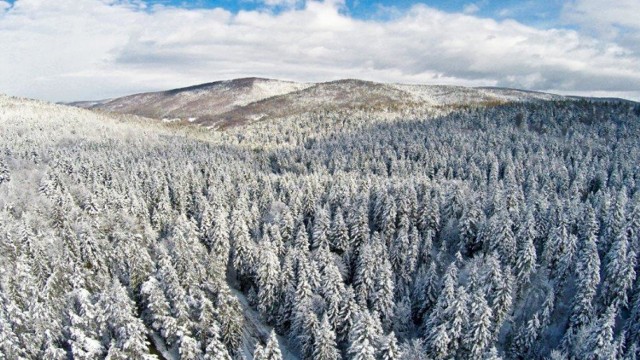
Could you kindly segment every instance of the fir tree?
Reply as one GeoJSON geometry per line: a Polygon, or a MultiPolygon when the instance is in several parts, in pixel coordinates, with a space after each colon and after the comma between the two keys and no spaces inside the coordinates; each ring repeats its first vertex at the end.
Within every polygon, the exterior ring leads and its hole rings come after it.
{"type": "Polygon", "coordinates": [[[331,229],[330,235],[331,249],[335,251],[339,254],[346,252],[349,246],[349,234],[348,229],[343,216],[342,209],[338,207],[335,212],[335,214],[331,229]]]}
{"type": "Polygon", "coordinates": [[[349,345],[348,352],[352,359],[365,360],[375,360],[377,351],[376,344],[378,343],[381,330],[376,328],[375,322],[371,315],[367,311],[363,311],[358,318],[349,335],[349,345]]]}
{"type": "Polygon", "coordinates": [[[537,258],[536,249],[534,244],[534,240],[537,236],[537,232],[535,226],[535,219],[531,210],[529,210],[526,215],[524,224],[519,229],[516,235],[518,245],[517,248],[517,253],[514,267],[516,279],[519,287],[521,287],[529,282],[531,274],[535,270],[537,258]]]}
{"type": "Polygon", "coordinates": [[[635,279],[635,267],[636,255],[629,247],[628,238],[626,232],[621,232],[615,240],[606,256],[605,277],[603,281],[603,289],[602,291],[603,301],[606,306],[612,305],[616,307],[626,307],[628,304],[628,293],[635,279]]]}
{"type": "Polygon", "coordinates": [[[272,330],[269,338],[264,348],[257,354],[259,345],[256,346],[256,353],[254,353],[254,360],[282,360],[282,355],[280,350],[279,345],[275,332],[272,330]]]}
{"type": "Polygon", "coordinates": [[[329,323],[327,316],[324,316],[314,336],[314,348],[312,358],[322,360],[336,360],[341,358],[336,344],[336,335],[329,323]]]}
{"type": "Polygon", "coordinates": [[[256,273],[258,289],[258,309],[265,318],[271,318],[275,315],[274,311],[279,306],[278,302],[280,287],[280,265],[273,244],[268,240],[264,240],[261,244],[261,256],[256,273]]]}
{"type": "Polygon", "coordinates": [[[488,305],[483,295],[480,291],[475,291],[470,300],[469,319],[469,325],[464,338],[464,343],[470,358],[481,358],[488,346],[490,346],[493,337],[491,331],[493,318],[491,309],[488,305]]]}
{"type": "Polygon", "coordinates": [[[330,218],[327,208],[321,207],[316,210],[313,224],[312,235],[312,249],[317,249],[323,247],[329,247],[330,218]]]}
{"type": "Polygon", "coordinates": [[[600,281],[600,260],[597,248],[597,236],[596,238],[597,225],[593,209],[588,209],[586,215],[584,223],[582,226],[584,233],[577,259],[577,263],[575,271],[577,287],[573,302],[572,313],[570,319],[572,326],[577,327],[588,324],[593,319],[594,311],[594,300],[600,281]]]}
{"type": "Polygon", "coordinates": [[[389,335],[385,336],[382,342],[380,350],[380,358],[383,360],[399,360],[403,358],[403,354],[399,347],[395,334],[392,331],[389,335]]]}

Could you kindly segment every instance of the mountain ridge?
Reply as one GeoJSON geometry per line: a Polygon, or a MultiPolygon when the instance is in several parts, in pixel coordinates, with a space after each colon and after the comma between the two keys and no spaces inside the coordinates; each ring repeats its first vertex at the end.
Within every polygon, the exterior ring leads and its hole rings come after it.
{"type": "Polygon", "coordinates": [[[504,103],[558,100],[579,100],[583,97],[566,96],[536,91],[495,87],[469,87],[450,85],[430,85],[385,83],[356,79],[343,79],[313,83],[305,83],[257,77],[247,77],[235,79],[216,81],[162,91],[141,93],[105,100],[72,102],[68,105],[91,109],[142,116],[169,122],[177,122],[196,125],[214,129],[223,129],[271,119],[285,118],[311,112],[333,111],[344,112],[364,112],[387,116],[405,116],[409,114],[422,114],[438,110],[446,111],[465,106],[491,106],[504,103]]]}

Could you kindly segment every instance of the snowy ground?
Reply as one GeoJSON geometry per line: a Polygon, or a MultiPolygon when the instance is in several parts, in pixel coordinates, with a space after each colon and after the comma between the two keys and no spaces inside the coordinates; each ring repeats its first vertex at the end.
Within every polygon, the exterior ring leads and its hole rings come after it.
{"type": "MultiPolygon", "coordinates": [[[[264,346],[273,328],[265,324],[262,320],[260,315],[253,309],[252,309],[243,293],[236,289],[232,288],[232,292],[238,299],[242,305],[245,321],[243,345],[242,349],[245,357],[248,359],[253,359],[253,352],[256,343],[259,339],[264,346]]],[[[298,360],[300,358],[286,339],[278,335],[277,337],[282,355],[284,360],[298,360]]]]}

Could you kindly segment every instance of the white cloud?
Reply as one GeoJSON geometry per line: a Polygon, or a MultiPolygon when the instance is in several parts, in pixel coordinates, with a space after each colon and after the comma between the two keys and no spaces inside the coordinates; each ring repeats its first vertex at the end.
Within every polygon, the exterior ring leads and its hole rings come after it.
{"type": "Polygon", "coordinates": [[[364,21],[353,19],[343,12],[344,2],[340,0],[323,2],[307,1],[303,8],[293,8],[276,13],[269,11],[241,11],[236,15],[222,9],[181,9],[159,6],[142,10],[139,2],[99,0],[18,0],[12,9],[0,13],[0,92],[52,100],[71,100],[111,97],[139,91],[161,89],[241,76],[262,76],[307,81],[321,81],[347,77],[382,81],[525,87],[531,89],[625,94],[640,99],[640,57],[630,48],[613,42],[597,40],[571,30],[539,30],[510,20],[498,21],[468,15],[446,13],[421,5],[387,21],[364,21]]]}
{"type": "Polygon", "coordinates": [[[571,24],[579,25],[584,30],[609,41],[614,41],[629,48],[634,50],[636,54],[640,54],[640,1],[636,0],[617,0],[613,2],[606,0],[574,0],[566,3],[563,9],[563,16],[564,20],[571,24]]]}
{"type": "Polygon", "coordinates": [[[466,14],[472,14],[477,13],[480,9],[479,5],[474,3],[470,3],[463,6],[463,13],[466,14]]]}
{"type": "Polygon", "coordinates": [[[640,30],[640,1],[636,0],[616,0],[614,3],[609,0],[574,0],[566,3],[564,10],[564,15],[570,20],[597,28],[602,31],[610,31],[610,27],[620,26],[640,30]]]}
{"type": "Polygon", "coordinates": [[[297,5],[302,1],[298,0],[263,0],[263,3],[268,6],[275,7],[293,7],[297,5]]]}

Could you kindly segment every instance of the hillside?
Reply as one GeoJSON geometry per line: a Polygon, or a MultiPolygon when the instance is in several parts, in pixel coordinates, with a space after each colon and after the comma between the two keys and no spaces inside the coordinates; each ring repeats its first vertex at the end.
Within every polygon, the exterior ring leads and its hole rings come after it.
{"type": "Polygon", "coordinates": [[[390,117],[400,117],[408,114],[423,115],[437,110],[448,110],[463,106],[481,106],[526,101],[561,100],[563,96],[510,89],[490,88],[468,88],[456,86],[388,84],[351,79],[320,83],[299,83],[257,78],[247,78],[223,81],[166,91],[132,95],[110,100],[77,102],[70,105],[127,114],[133,114],[167,121],[198,124],[210,128],[227,128],[272,119],[285,118],[311,112],[341,112],[346,114],[365,113],[390,117]]]}
{"type": "Polygon", "coordinates": [[[640,355],[640,262],[640,105],[630,102],[556,98],[550,95],[499,89],[422,88],[421,101],[435,103],[491,99],[491,107],[463,103],[440,112],[385,117],[390,102],[412,107],[417,89],[347,80],[321,84],[245,104],[248,113],[270,113],[263,121],[233,120],[244,125],[214,131],[144,118],[0,96],[0,355],[8,359],[356,359],[568,359],[633,358],[640,355]],[[289,108],[283,118],[278,109],[289,108]]]}
{"type": "Polygon", "coordinates": [[[303,89],[309,85],[283,81],[254,78],[245,78],[226,81],[220,81],[183,88],[157,92],[131,95],[120,98],[98,101],[87,101],[70,103],[75,106],[126,114],[133,114],[156,119],[192,121],[205,117],[211,117],[271,97],[284,94],[303,89]]]}

